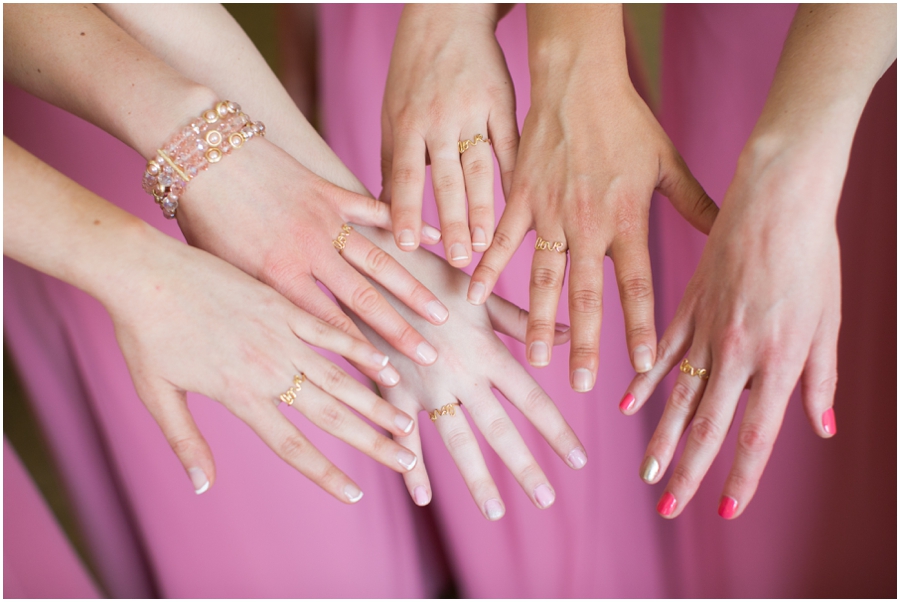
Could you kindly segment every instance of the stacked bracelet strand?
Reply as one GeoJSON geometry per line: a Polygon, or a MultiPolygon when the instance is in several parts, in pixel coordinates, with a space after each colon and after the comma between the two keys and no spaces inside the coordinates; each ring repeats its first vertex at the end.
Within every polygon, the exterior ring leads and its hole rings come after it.
{"type": "Polygon", "coordinates": [[[148,162],[142,182],[143,189],[153,196],[166,218],[171,219],[175,217],[179,202],[188,182],[200,172],[208,169],[209,165],[218,162],[233,150],[239,148],[253,136],[265,136],[265,125],[261,122],[252,122],[236,103],[226,100],[218,103],[180,130],[161,148],[157,150],[157,156],[148,162]]]}

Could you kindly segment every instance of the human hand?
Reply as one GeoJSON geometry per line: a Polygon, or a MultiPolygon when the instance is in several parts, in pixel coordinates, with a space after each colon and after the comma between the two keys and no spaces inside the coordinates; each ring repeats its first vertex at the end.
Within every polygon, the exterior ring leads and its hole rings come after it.
{"type": "Polygon", "coordinates": [[[480,304],[489,296],[501,273],[531,228],[545,241],[561,243],[559,253],[550,248],[536,249],[532,264],[527,345],[529,362],[534,366],[546,366],[550,362],[556,312],[567,265],[566,247],[571,255],[569,305],[571,324],[570,383],[575,391],[586,392],[594,387],[599,360],[599,339],[602,319],[603,257],[608,254],[614,262],[626,325],[626,339],[633,367],[643,373],[654,364],[656,353],[652,280],[647,241],[650,200],[654,190],[659,190],[692,225],[707,233],[715,218],[717,211],[627,77],[598,75],[592,64],[587,73],[576,67],[558,72],[546,82],[533,76],[532,106],[525,121],[511,194],[491,245],[474,272],[468,291],[469,302],[480,304]]]}
{"type": "MultiPolygon", "coordinates": [[[[432,324],[442,324],[449,316],[444,305],[391,257],[374,246],[361,233],[351,232],[341,255],[332,244],[345,222],[390,228],[390,215],[386,204],[342,189],[314,175],[279,148],[262,138],[255,138],[211,171],[191,182],[178,209],[178,222],[189,242],[216,255],[276,289],[296,305],[343,330],[362,336],[350,320],[315,284],[320,280],[336,297],[369,324],[397,350],[425,366],[436,361],[436,350],[364,279],[363,274],[379,282],[432,324]]],[[[375,379],[383,385],[392,386],[399,380],[396,371],[388,365],[375,379]]]]}
{"type": "Polygon", "coordinates": [[[493,145],[500,168],[504,191],[508,191],[516,159],[518,136],[513,85],[503,55],[494,33],[501,9],[495,4],[407,5],[403,11],[393,48],[382,111],[382,200],[390,202],[395,241],[401,250],[411,251],[419,247],[426,164],[430,162],[435,195],[447,259],[457,268],[469,265],[473,251],[482,252],[490,246],[494,230],[494,166],[490,145],[475,141],[478,134],[493,145]],[[460,155],[459,142],[465,139],[476,143],[460,155]]]}
{"type": "Polygon", "coordinates": [[[350,410],[356,411],[397,437],[413,429],[413,421],[309,347],[313,345],[341,354],[372,375],[386,367],[388,358],[367,342],[356,339],[301,310],[267,286],[205,252],[183,245],[142,224],[129,239],[129,255],[120,274],[108,274],[108,285],[97,295],[113,317],[116,335],[138,393],[185,468],[198,494],[204,492],[216,480],[212,452],[190,415],[185,391],[197,392],[218,401],[244,422],[281,458],[339,500],[353,504],[363,495],[354,482],[315,448],[278,410],[279,396],[290,388],[295,375],[305,374],[306,380],[292,405],[318,427],[353,446],[392,469],[402,473],[416,465],[417,456],[375,430],[350,410]]]}
{"type": "MultiPolygon", "coordinates": [[[[453,309],[448,323],[438,328],[428,325],[398,304],[398,309],[434,341],[441,353],[434,366],[422,367],[402,358],[394,360],[403,378],[399,386],[382,391],[386,399],[408,414],[438,410],[450,404],[455,414],[438,416],[434,424],[464,479],[476,504],[487,519],[496,520],[503,516],[505,508],[498,489],[487,467],[469,422],[459,403],[538,508],[548,508],[555,499],[554,489],[491,389],[497,389],[534,425],[560,457],[575,469],[583,468],[587,460],[584,447],[549,397],[513,357],[495,334],[495,330],[523,340],[527,313],[493,294],[484,306],[476,307],[465,302],[461,294],[467,287],[469,277],[428,252],[409,256],[411,269],[453,309]]],[[[421,462],[404,476],[410,495],[419,506],[431,501],[431,486],[425,466],[421,462]]],[[[420,420],[409,434],[394,435],[395,440],[421,457],[420,420]]],[[[555,340],[561,344],[568,339],[568,328],[560,326],[555,340]]],[[[385,349],[387,344],[360,325],[376,346],[385,349]]]]}
{"type": "Polygon", "coordinates": [[[775,442],[791,394],[799,378],[802,385],[802,401],[815,434],[828,438],[837,433],[833,407],[837,373],[837,340],[841,317],[840,260],[834,213],[841,189],[844,170],[819,156],[819,151],[772,153],[751,145],[742,157],[700,261],[673,320],[660,342],[657,365],[633,380],[620,406],[625,414],[637,413],[666,374],[686,358],[691,367],[708,369],[708,381],[683,372],[679,373],[639,472],[647,483],[657,483],[671,465],[677,444],[686,433],[686,445],[657,508],[661,516],[677,517],[691,500],[731,427],[743,389],[752,385],[738,434],[735,458],[720,501],[719,514],[728,520],[741,515],[752,499],[775,442]]]}

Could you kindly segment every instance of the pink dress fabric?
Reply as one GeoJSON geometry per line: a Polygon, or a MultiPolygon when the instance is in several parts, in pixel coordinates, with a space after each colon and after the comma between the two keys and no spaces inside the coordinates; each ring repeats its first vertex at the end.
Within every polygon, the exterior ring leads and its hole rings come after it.
{"type": "MultiPolygon", "coordinates": [[[[812,434],[796,394],[790,405],[778,443],[753,504],[738,521],[725,522],[715,514],[734,448],[732,434],[688,510],[674,522],[658,518],[654,508],[663,486],[645,486],[635,475],[670,388],[670,380],[640,415],[626,420],[615,406],[633,374],[625,349],[621,308],[610,264],[606,266],[600,373],[593,393],[574,394],[568,386],[567,350],[557,347],[551,367],[530,371],[553,398],[587,447],[589,462],[581,472],[570,471],[522,419],[516,423],[557,491],[557,500],[550,510],[536,510],[496,456],[481,444],[508,509],[504,519],[489,524],[479,514],[437,434],[424,428],[425,457],[435,491],[432,505],[461,595],[472,597],[685,597],[894,596],[896,592],[896,350],[894,341],[896,296],[896,79],[895,68],[881,82],[861,124],[839,217],[844,269],[844,316],[840,352],[841,383],[836,401],[840,435],[828,442],[812,434]],[[873,206],[870,218],[859,205],[873,206]]],[[[721,199],[734,171],[738,155],[762,108],[795,6],[666,6],[662,122],[700,180],[714,198],[721,199]]],[[[327,140],[350,169],[376,194],[380,191],[380,104],[401,6],[331,5],[321,7],[322,103],[327,140]]],[[[659,198],[653,209],[652,242],[660,334],[671,319],[705,242],[659,198]]],[[[524,9],[519,5],[496,30],[515,84],[520,128],[530,104],[524,9]]],[[[515,256],[497,286],[497,293],[527,308],[533,233],[515,256]]],[[[431,184],[425,183],[425,218],[438,224],[431,184]]],[[[526,364],[521,344],[508,342],[516,358],[526,364]]],[[[503,206],[499,183],[494,189],[498,216],[503,206]]],[[[567,321],[566,304],[561,304],[559,320],[567,321]]]]}
{"type": "Polygon", "coordinates": [[[25,468],[9,443],[4,437],[3,450],[4,523],[3,528],[3,598],[100,598],[99,592],[86,571],[25,468]]]}
{"type": "MultiPolygon", "coordinates": [[[[364,501],[352,507],[339,503],[280,460],[243,423],[218,404],[197,395],[189,395],[190,408],[215,457],[219,477],[214,488],[197,497],[179,462],[135,393],[108,314],[96,300],[70,286],[4,258],[4,332],[12,354],[65,479],[104,585],[114,597],[430,597],[441,587],[441,565],[436,562],[427,527],[418,524],[426,513],[413,507],[400,476],[305,422],[295,410],[284,410],[318,448],[355,479],[367,495],[364,501]]],[[[138,185],[145,161],[118,141],[90,125],[11,86],[4,87],[4,134],[66,175],[173,236],[182,238],[175,222],[166,220],[138,185]]],[[[7,504],[17,494],[8,488],[4,493],[7,504]]]]}

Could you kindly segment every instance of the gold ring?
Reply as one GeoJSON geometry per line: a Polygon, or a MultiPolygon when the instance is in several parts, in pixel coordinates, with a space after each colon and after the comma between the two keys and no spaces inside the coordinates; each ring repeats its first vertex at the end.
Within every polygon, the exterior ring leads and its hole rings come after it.
{"type": "Polygon", "coordinates": [[[333,240],[333,246],[337,249],[339,253],[342,253],[346,245],[346,242],[352,229],[352,227],[347,224],[343,224],[340,232],[336,239],[333,240]]]}
{"type": "Polygon", "coordinates": [[[474,140],[468,140],[468,139],[459,141],[458,144],[459,153],[462,154],[471,147],[473,147],[480,142],[484,142],[490,145],[492,140],[483,138],[482,134],[477,134],[474,138],[474,140]]]}
{"type": "Polygon", "coordinates": [[[566,250],[565,242],[553,241],[547,241],[538,236],[536,240],[535,246],[535,250],[542,250],[555,251],[563,254],[566,250]]]}
{"type": "Polygon", "coordinates": [[[689,361],[686,357],[680,365],[680,371],[691,376],[696,376],[703,380],[709,380],[709,370],[705,368],[696,368],[690,365],[689,361]]]}
{"type": "Polygon", "coordinates": [[[455,407],[459,405],[459,403],[450,403],[452,404],[447,404],[442,407],[431,412],[429,412],[429,416],[434,423],[440,416],[447,415],[451,416],[455,415],[455,407]]]}
{"type": "Polygon", "coordinates": [[[305,374],[301,372],[300,375],[294,375],[293,386],[284,393],[279,396],[280,400],[290,406],[291,406],[302,389],[302,385],[306,379],[305,374]]]}

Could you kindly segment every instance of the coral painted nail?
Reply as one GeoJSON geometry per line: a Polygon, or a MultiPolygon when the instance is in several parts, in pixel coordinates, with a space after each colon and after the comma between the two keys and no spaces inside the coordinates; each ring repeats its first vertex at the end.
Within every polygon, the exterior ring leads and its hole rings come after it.
{"type": "Polygon", "coordinates": [[[657,506],[657,511],[663,516],[670,516],[674,510],[676,505],[676,500],[673,494],[669,492],[665,492],[657,506]]]}
{"type": "Polygon", "coordinates": [[[830,435],[836,435],[836,427],[835,416],[833,408],[830,408],[822,414],[822,424],[824,431],[830,435]]]}
{"type": "Polygon", "coordinates": [[[733,517],[736,511],[738,503],[737,500],[728,496],[722,496],[718,509],[718,514],[725,519],[729,519],[733,517]]]}
{"type": "Polygon", "coordinates": [[[620,402],[619,407],[622,412],[626,412],[632,408],[635,402],[635,397],[630,393],[626,393],[620,402]]]}

